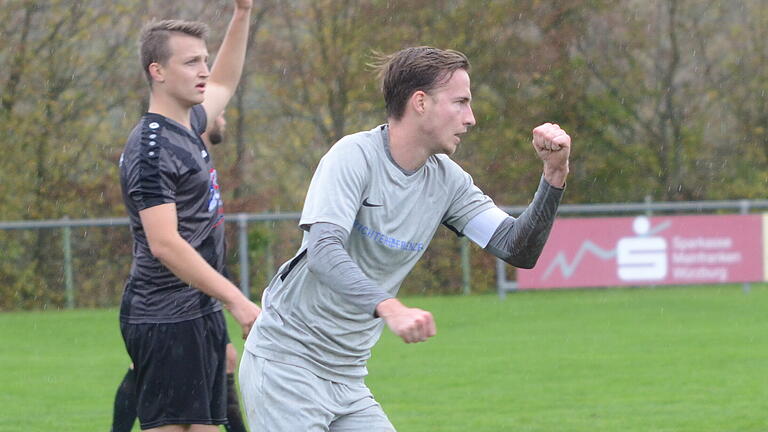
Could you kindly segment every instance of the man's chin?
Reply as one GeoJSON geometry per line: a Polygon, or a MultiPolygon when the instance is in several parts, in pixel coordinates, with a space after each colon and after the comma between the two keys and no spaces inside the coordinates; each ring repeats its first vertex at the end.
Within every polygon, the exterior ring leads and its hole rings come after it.
{"type": "Polygon", "coordinates": [[[178,103],[185,108],[191,108],[196,105],[198,105],[202,103],[204,99],[202,98],[186,98],[182,99],[178,99],[178,103]]]}
{"type": "Polygon", "coordinates": [[[203,94],[195,94],[187,100],[185,101],[191,106],[197,105],[203,103],[205,99],[205,95],[203,94]]]}

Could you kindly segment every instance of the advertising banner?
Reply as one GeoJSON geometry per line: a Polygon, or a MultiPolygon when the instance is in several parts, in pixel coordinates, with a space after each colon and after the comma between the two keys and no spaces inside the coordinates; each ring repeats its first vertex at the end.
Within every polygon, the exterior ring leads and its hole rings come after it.
{"type": "Polygon", "coordinates": [[[548,242],[535,268],[530,270],[519,269],[517,273],[518,289],[684,284],[700,284],[762,281],[768,279],[768,258],[765,253],[768,236],[765,228],[768,216],[751,215],[716,215],[602,218],[561,218],[555,222],[548,242]]]}

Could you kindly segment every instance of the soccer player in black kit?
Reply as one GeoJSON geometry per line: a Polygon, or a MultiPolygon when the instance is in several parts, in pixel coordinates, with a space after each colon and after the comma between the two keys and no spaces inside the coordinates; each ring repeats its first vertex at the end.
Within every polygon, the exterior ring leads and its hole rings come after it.
{"type": "MultiPolygon", "coordinates": [[[[113,405],[113,419],[110,432],[132,432],[137,415],[137,401],[136,376],[132,363],[118,386],[113,405]]],[[[235,382],[234,375],[237,365],[237,351],[231,342],[226,345],[227,417],[226,432],[247,432],[241,412],[239,398],[235,382]]],[[[208,148],[212,145],[218,145],[224,140],[226,123],[223,112],[201,137],[208,148]]]]}
{"type": "Polygon", "coordinates": [[[200,136],[223,110],[236,89],[244,62],[252,0],[236,0],[234,13],[212,69],[208,69],[208,54],[205,41],[207,27],[201,23],[170,20],[149,23],[141,32],[141,61],[151,92],[148,111],[130,134],[120,161],[121,186],[133,237],[133,262],[124,290],[120,313],[121,333],[135,369],[138,398],[137,410],[142,430],[163,431],[218,431],[218,425],[226,424],[226,330],[222,309],[227,308],[240,325],[245,336],[261,310],[224,276],[224,215],[217,175],[208,151],[200,136]]]}

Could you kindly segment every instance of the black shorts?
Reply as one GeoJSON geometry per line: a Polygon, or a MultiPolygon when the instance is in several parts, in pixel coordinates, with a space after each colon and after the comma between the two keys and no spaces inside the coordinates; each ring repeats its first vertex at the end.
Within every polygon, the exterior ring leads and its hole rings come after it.
{"type": "Polygon", "coordinates": [[[131,324],[121,323],[121,329],[127,350],[133,362],[136,374],[138,399],[137,411],[142,430],[176,424],[193,424],[220,425],[226,423],[226,344],[228,340],[223,312],[215,312],[196,319],[171,324],[131,324]]]}

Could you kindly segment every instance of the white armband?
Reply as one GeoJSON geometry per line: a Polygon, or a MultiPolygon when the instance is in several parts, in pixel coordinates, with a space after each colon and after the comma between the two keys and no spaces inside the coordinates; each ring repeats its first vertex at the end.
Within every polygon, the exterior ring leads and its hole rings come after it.
{"type": "Polygon", "coordinates": [[[499,226],[509,215],[498,207],[493,207],[480,213],[471,219],[466,225],[462,233],[482,248],[485,248],[496,230],[499,226]]]}

